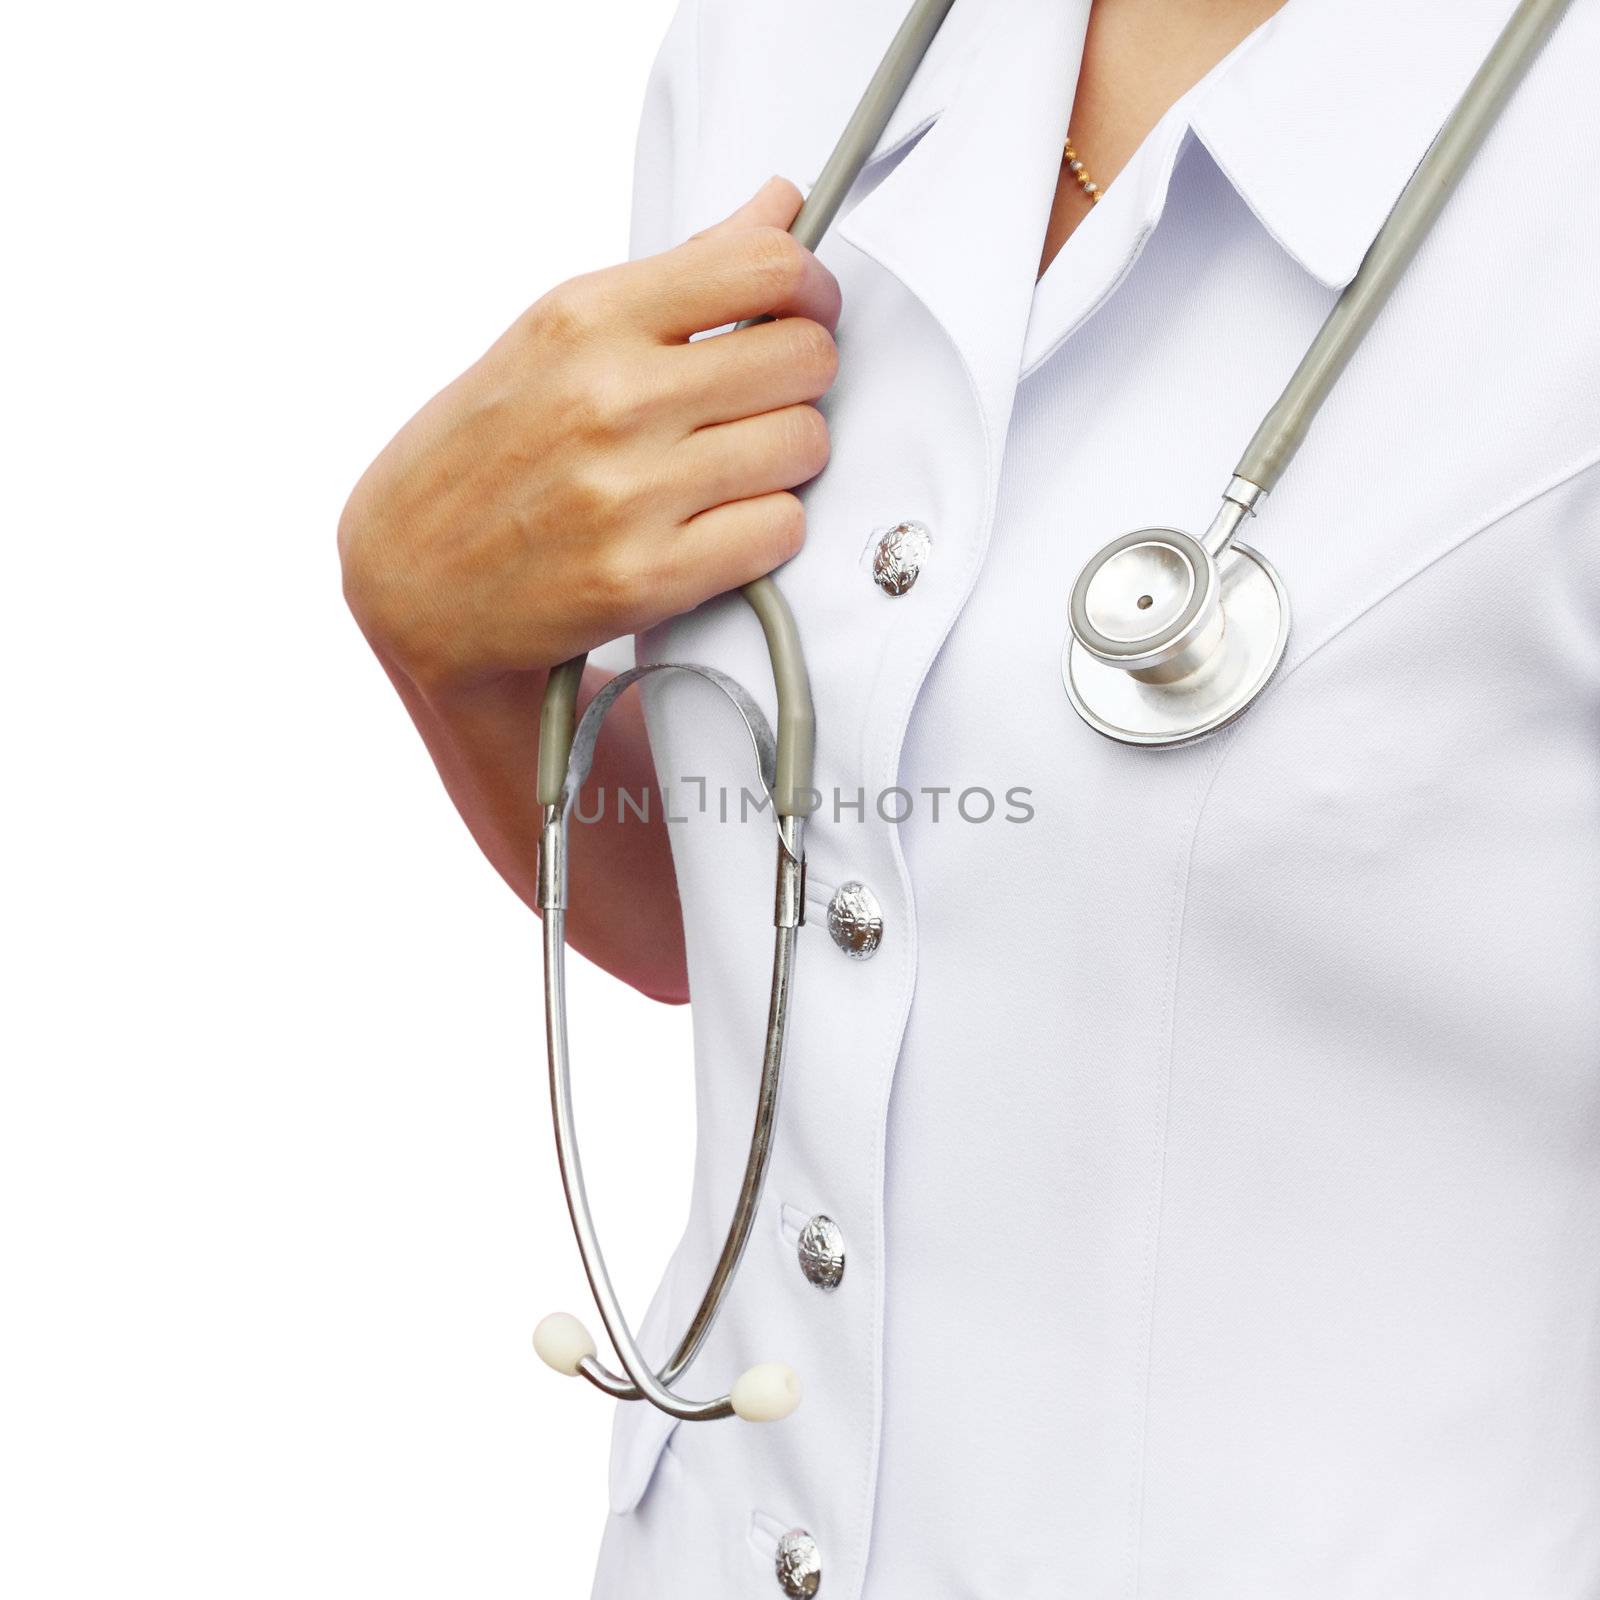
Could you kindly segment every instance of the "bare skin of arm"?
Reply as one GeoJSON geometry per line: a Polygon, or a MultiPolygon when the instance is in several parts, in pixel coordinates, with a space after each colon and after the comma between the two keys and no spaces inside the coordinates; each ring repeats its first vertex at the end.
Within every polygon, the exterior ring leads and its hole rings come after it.
{"type": "MultiPolygon", "coordinates": [[[[659,256],[586,275],[552,290],[401,430],[357,483],[339,523],[347,602],[418,728],[450,796],[485,855],[526,903],[534,903],[539,819],[535,782],[538,718],[548,670],[565,659],[688,610],[783,564],[803,541],[804,513],[793,491],[825,466],[830,442],[817,402],[835,378],[839,288],[829,271],[785,234],[801,202],[794,185],[775,178],[728,220],[659,256]],[[691,344],[690,335],[762,313],[779,320],[691,344]]],[[[1103,186],[1111,181],[1161,114],[1282,0],[1096,0],[1071,128],[1076,145],[1103,186]]],[[[665,823],[658,805],[646,821],[615,816],[574,831],[569,936],[575,947],[638,990],[669,1002],[689,998],[681,923],[665,823]]],[[[641,712],[630,698],[609,719],[593,772],[596,785],[643,795],[655,780],[641,712]]],[[[1041,256],[1041,273],[1090,207],[1063,167],[1041,256]]],[[[590,669],[584,691],[591,695],[606,675],[590,669]]]]}

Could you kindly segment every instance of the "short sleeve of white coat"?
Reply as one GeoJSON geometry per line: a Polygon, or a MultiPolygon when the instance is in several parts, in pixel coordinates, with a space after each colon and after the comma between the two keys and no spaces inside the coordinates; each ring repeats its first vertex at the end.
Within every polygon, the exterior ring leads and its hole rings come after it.
{"type": "Polygon", "coordinates": [[[646,87],[635,152],[629,251],[631,259],[655,254],[673,246],[706,223],[694,216],[686,174],[693,170],[696,154],[699,102],[699,0],[681,0],[656,56],[646,87]]]}

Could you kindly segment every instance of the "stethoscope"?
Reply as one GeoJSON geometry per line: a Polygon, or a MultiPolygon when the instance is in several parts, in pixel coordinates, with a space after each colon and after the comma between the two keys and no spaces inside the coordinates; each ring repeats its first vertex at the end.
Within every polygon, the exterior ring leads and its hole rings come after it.
{"type": "MultiPolygon", "coordinates": [[[[775,1361],[750,1367],[719,1398],[687,1400],[674,1387],[697,1355],[728,1293],[754,1223],[770,1155],[804,892],[804,821],[813,803],[814,715],[808,677],[793,615],[770,576],[741,590],[763,627],[776,685],[777,735],[748,692],[709,666],[660,664],[638,667],[609,680],[578,720],[575,710],[585,657],[554,670],[542,705],[537,792],[543,811],[537,900],[542,913],[549,1079],[559,1167],[582,1261],[621,1374],[599,1361],[593,1338],[576,1318],[560,1312],[541,1321],[533,1341],[542,1360],[620,1400],[644,1399],[675,1418],[775,1420],[791,1413],[800,1397],[792,1369],[775,1361]],[[606,713],[624,691],[646,675],[689,672],[719,688],[734,705],[753,744],[777,832],[775,935],[767,1026],[752,1141],[731,1222],[702,1299],[668,1361],[657,1371],[643,1358],[611,1283],[585,1191],[574,1126],[566,1020],[564,969],[568,826],[606,713]]],[[[1070,702],[1090,728],[1127,745],[1164,747],[1188,744],[1230,724],[1261,694],[1281,661],[1289,634],[1289,605],[1282,581],[1265,556],[1235,535],[1282,478],[1315,417],[1527,68],[1566,8],[1569,0],[1522,0],[1418,167],[1285,388],[1246,448],[1204,536],[1167,528],[1143,528],[1112,540],[1088,561],[1072,589],[1062,673],[1070,702]]],[[[868,158],[954,0],[915,0],[790,231],[803,245],[815,249],[868,158]]]]}

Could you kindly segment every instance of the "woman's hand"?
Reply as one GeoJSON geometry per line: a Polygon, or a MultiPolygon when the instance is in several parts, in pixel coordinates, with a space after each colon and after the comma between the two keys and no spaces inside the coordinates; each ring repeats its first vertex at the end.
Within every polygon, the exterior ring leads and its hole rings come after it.
{"type": "MultiPolygon", "coordinates": [[[[828,456],[827,428],[814,405],[835,377],[839,288],[829,271],[785,233],[801,202],[795,186],[775,178],[728,220],[661,255],[571,280],[535,303],[477,363],[418,412],[367,470],[347,503],[338,529],[347,601],[411,715],[456,806],[490,861],[530,905],[535,899],[538,818],[535,783],[539,712],[549,668],[598,644],[637,631],[768,572],[796,552],[804,533],[801,507],[791,490],[820,471],[828,456]],[[690,334],[767,313],[779,320],[690,344],[690,334]]],[[[684,947],[663,806],[641,818],[630,808],[606,808],[605,820],[574,830],[568,870],[577,888],[566,925],[572,945],[643,992],[671,1001],[688,998],[684,947]]],[[[641,712],[631,698],[615,708],[596,756],[592,782],[609,793],[650,794],[656,781],[641,712]]],[[[586,694],[605,677],[591,668],[586,694]]]]}
{"type": "Polygon", "coordinates": [[[576,278],[539,299],[475,364],[425,406],[372,463],[349,499],[339,528],[348,604],[379,654],[430,696],[473,686],[508,672],[544,669],[604,642],[639,630],[766,573],[795,553],[803,537],[803,510],[790,490],[817,474],[828,458],[827,428],[815,405],[835,378],[839,289],[831,273],[784,232],[801,203],[793,184],[774,178],[731,218],[661,255],[576,278]],[[691,344],[689,335],[764,313],[780,319],[691,344]]]}

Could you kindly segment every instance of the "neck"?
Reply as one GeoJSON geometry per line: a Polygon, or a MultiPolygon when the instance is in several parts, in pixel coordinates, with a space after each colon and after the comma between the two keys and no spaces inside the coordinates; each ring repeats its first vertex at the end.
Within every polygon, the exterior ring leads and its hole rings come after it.
{"type": "MultiPolygon", "coordinates": [[[[1070,126],[1073,145],[1086,171],[1103,192],[1113,182],[1147,135],[1172,105],[1285,2],[1280,0],[1096,0],[1092,7],[1070,126]]],[[[1064,163],[1041,259],[1041,274],[1093,202],[1064,163]]]]}

